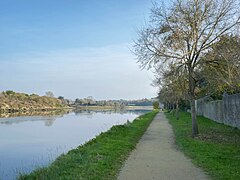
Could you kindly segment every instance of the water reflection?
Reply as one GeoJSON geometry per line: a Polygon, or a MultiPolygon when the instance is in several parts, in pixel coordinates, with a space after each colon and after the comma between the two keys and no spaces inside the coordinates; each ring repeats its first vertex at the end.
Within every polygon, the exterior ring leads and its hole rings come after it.
{"type": "Polygon", "coordinates": [[[60,110],[58,111],[48,111],[36,112],[12,113],[0,114],[0,124],[4,124],[9,125],[22,123],[28,121],[43,121],[46,126],[50,126],[53,125],[54,122],[57,117],[62,117],[62,116],[67,114],[71,112],[68,110],[60,110]]]}
{"type": "Polygon", "coordinates": [[[60,110],[46,111],[25,111],[21,112],[7,113],[0,113],[0,118],[18,117],[27,116],[46,116],[61,115],[68,113],[72,110],[69,109],[64,109],[60,110]]]}
{"type": "Polygon", "coordinates": [[[32,117],[24,117],[24,119],[18,117],[12,118],[4,118],[0,119],[0,124],[10,125],[22,123],[29,121],[43,121],[45,126],[49,126],[53,125],[54,121],[55,121],[56,117],[52,116],[46,117],[30,116],[32,117]]]}
{"type": "Polygon", "coordinates": [[[146,109],[142,108],[144,109],[131,109],[133,110],[129,109],[97,109],[93,110],[87,109],[74,109],[73,112],[77,115],[81,115],[86,114],[84,115],[88,115],[92,114],[91,115],[96,113],[109,114],[117,113],[122,114],[130,113],[139,114],[139,115],[145,113],[149,112],[153,109],[148,108],[150,109],[146,109]]]}
{"type": "Polygon", "coordinates": [[[66,110],[48,111],[41,111],[27,112],[7,113],[0,114],[0,124],[4,124],[9,125],[21,123],[28,121],[43,121],[45,126],[52,126],[57,117],[58,118],[63,117],[63,116],[72,112],[77,116],[83,116],[83,115],[91,119],[93,115],[97,113],[108,114],[118,113],[119,114],[133,113],[137,115],[143,114],[148,112],[151,110],[145,109],[132,110],[124,109],[118,109],[106,110],[102,109],[96,110],[75,109],[69,110],[70,109],[66,110]]]}

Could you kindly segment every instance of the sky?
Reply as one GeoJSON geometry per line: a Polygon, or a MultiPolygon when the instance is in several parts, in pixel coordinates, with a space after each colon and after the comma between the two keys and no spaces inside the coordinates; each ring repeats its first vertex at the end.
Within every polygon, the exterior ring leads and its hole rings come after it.
{"type": "Polygon", "coordinates": [[[137,39],[137,31],[146,23],[152,4],[150,0],[69,0],[0,0],[0,81],[0,91],[13,90],[17,92],[34,93],[43,95],[48,91],[52,91],[56,97],[61,96],[72,99],[81,98],[92,96],[97,100],[104,99],[134,99],[155,97],[157,93],[157,89],[151,86],[153,75],[150,71],[140,69],[135,56],[131,52],[133,41],[137,39]]]}

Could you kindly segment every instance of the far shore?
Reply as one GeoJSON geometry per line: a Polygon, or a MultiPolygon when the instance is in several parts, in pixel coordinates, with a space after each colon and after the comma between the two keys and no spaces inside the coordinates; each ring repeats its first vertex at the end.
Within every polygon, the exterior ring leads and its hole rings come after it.
{"type": "Polygon", "coordinates": [[[78,107],[74,107],[74,109],[89,110],[116,110],[114,109],[120,110],[118,109],[127,110],[153,110],[153,106],[125,106],[121,107],[109,106],[76,106],[78,107]]]}

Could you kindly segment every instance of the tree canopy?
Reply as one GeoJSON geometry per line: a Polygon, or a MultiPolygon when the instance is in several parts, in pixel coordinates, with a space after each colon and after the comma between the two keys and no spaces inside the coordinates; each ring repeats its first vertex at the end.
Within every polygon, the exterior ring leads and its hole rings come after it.
{"type": "Polygon", "coordinates": [[[234,29],[240,23],[239,8],[239,0],[175,0],[166,6],[164,4],[154,3],[151,11],[150,22],[146,27],[139,31],[139,37],[134,46],[134,52],[138,59],[138,63],[144,68],[151,68],[169,70],[173,65],[175,68],[175,73],[181,69],[186,73],[188,86],[188,96],[191,105],[192,123],[192,135],[194,136],[198,134],[198,129],[196,117],[195,101],[196,97],[196,88],[199,80],[198,76],[200,69],[204,66],[214,66],[216,59],[206,58],[201,58],[206,55],[220,39],[223,35],[232,34],[234,29]]]}

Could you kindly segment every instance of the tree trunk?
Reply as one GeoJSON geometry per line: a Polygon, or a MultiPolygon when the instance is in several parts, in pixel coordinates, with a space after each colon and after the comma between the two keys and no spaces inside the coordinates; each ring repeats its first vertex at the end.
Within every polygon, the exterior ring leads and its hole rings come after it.
{"type": "Polygon", "coordinates": [[[175,105],[173,101],[172,106],[172,111],[174,117],[175,114],[175,105]]]}
{"type": "Polygon", "coordinates": [[[179,120],[179,104],[177,100],[176,103],[176,119],[179,120]]]}
{"type": "Polygon", "coordinates": [[[190,101],[191,105],[191,110],[192,124],[192,136],[194,137],[199,133],[198,128],[196,114],[195,101],[196,100],[192,98],[190,101]]]}
{"type": "Polygon", "coordinates": [[[195,99],[195,88],[196,86],[195,81],[193,77],[193,71],[189,71],[189,90],[190,100],[191,110],[192,126],[192,136],[194,137],[199,133],[198,129],[197,120],[196,114],[195,99]]]}

